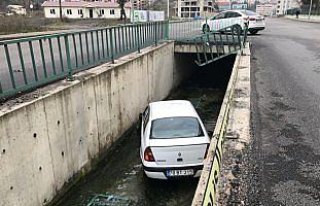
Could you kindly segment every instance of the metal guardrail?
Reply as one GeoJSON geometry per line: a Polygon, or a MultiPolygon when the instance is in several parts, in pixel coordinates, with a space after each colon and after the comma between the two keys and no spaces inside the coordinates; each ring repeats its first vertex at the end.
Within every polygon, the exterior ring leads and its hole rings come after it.
{"type": "Polygon", "coordinates": [[[221,166],[221,161],[223,152],[222,150],[222,146],[226,129],[228,122],[228,118],[233,96],[235,84],[237,79],[238,69],[240,58],[241,57],[237,56],[234,65],[224,98],[222,103],[217,121],[211,141],[208,153],[208,156],[204,163],[204,167],[192,202],[192,206],[213,206],[217,203],[216,199],[217,187],[219,179],[219,175],[221,166]]]}
{"type": "Polygon", "coordinates": [[[151,22],[140,24],[133,24],[73,32],[48,35],[26,38],[13,39],[13,40],[0,41],[0,98],[6,98],[38,87],[63,78],[73,79],[72,75],[77,72],[96,66],[102,63],[108,62],[135,51],[140,52],[140,49],[151,45],[155,45],[160,41],[168,38],[168,32],[169,26],[167,21],[162,22],[151,22]]]}
{"type": "Polygon", "coordinates": [[[206,32],[205,34],[197,35],[191,38],[186,38],[178,41],[183,44],[187,43],[191,43],[196,46],[196,50],[197,60],[194,62],[199,66],[203,66],[211,63],[217,60],[236,53],[244,48],[247,38],[248,28],[246,27],[242,30],[238,24],[234,24],[236,25],[229,26],[217,31],[206,32]]]}
{"type": "MultiPolygon", "coordinates": [[[[137,24],[119,25],[121,26],[94,29],[81,31],[63,33],[0,41],[0,100],[6,98],[13,96],[50,83],[57,80],[65,78],[72,80],[74,73],[108,62],[114,62],[115,59],[133,52],[140,52],[141,49],[151,45],[157,45],[159,41],[170,39],[179,41],[182,40],[190,39],[194,42],[198,41],[202,42],[202,46],[212,43],[211,38],[222,38],[215,33],[201,34],[201,20],[188,20],[190,21],[160,22],[150,22],[137,24]],[[206,38],[210,40],[205,43],[206,38]]],[[[201,54],[198,60],[199,64],[207,64],[214,59],[207,58],[207,52],[204,57],[205,61],[201,60],[201,54]]],[[[219,54],[222,59],[224,53],[219,54]]],[[[220,48],[216,42],[217,49],[220,48]]]]}

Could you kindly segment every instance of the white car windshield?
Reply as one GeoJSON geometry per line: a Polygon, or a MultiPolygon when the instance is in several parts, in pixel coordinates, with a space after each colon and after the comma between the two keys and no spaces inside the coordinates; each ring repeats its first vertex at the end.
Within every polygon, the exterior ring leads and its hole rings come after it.
{"type": "Polygon", "coordinates": [[[161,139],[178,138],[195,137],[204,136],[202,129],[197,118],[191,117],[168,117],[170,118],[165,118],[157,119],[152,121],[150,137],[152,139],[161,139]]]}

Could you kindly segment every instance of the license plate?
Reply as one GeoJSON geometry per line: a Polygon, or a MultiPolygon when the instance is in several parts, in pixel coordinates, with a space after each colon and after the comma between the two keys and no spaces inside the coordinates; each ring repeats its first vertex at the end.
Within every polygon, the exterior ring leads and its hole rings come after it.
{"type": "Polygon", "coordinates": [[[186,170],[168,170],[167,172],[167,176],[171,177],[180,176],[189,176],[194,175],[194,173],[193,169],[190,169],[186,170]]]}

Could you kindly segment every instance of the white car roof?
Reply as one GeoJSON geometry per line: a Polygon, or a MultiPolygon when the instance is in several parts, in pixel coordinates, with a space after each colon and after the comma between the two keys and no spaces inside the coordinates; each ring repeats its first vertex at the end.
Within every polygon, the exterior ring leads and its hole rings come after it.
{"type": "Polygon", "coordinates": [[[154,102],[149,104],[150,108],[150,118],[151,120],[161,118],[179,116],[187,116],[194,117],[198,118],[198,115],[192,104],[189,101],[185,100],[170,100],[166,101],[162,101],[154,102]]]}

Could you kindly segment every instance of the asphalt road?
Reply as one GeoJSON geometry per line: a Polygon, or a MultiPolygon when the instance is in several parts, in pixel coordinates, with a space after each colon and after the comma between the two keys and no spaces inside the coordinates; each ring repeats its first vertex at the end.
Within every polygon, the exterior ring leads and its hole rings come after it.
{"type": "Polygon", "coordinates": [[[252,46],[252,69],[251,73],[252,83],[252,126],[253,144],[249,156],[249,161],[252,167],[249,171],[249,191],[246,205],[264,205],[268,206],[291,205],[297,205],[316,206],[320,205],[320,94],[320,24],[299,22],[282,19],[267,19],[267,30],[261,32],[261,35],[251,36],[252,46]]]}

